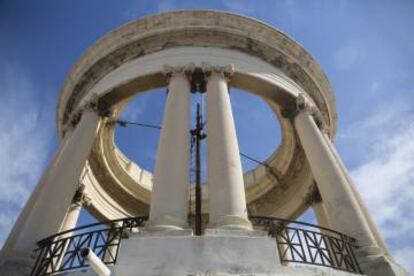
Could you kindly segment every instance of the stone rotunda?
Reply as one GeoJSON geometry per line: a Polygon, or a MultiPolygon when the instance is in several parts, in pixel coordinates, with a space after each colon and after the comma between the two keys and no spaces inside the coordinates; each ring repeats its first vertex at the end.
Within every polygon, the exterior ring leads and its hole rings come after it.
{"type": "Polygon", "coordinates": [[[404,270],[395,262],[332,143],[335,134],[337,119],[334,94],[323,71],[306,50],[289,37],[276,29],[250,18],[218,11],[177,11],[144,18],[128,24],[106,35],[88,49],[67,76],[61,92],[57,110],[57,125],[61,140],[60,147],[26,204],[1,251],[0,260],[0,275],[286,275],[405,275],[404,270]],[[126,104],[141,92],[166,87],[167,97],[154,173],[147,171],[127,158],[115,144],[113,131],[126,104]],[[281,144],[268,159],[254,169],[243,174],[229,94],[229,87],[244,90],[261,97],[276,115],[281,127],[281,144]],[[190,141],[205,138],[207,145],[207,181],[205,185],[191,185],[189,180],[190,166],[190,141]],[[205,134],[201,128],[191,130],[190,93],[205,94],[205,134]],[[76,228],[79,212],[83,206],[100,222],[76,228]],[[319,225],[294,221],[309,208],[313,208],[319,225]],[[189,202],[198,208],[188,209],[189,202]]]}

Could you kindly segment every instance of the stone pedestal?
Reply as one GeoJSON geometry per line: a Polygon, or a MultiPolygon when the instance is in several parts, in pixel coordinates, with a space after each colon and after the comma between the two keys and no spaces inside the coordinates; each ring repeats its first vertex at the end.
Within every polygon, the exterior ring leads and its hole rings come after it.
{"type": "MultiPolygon", "coordinates": [[[[354,274],[323,267],[293,264],[285,265],[280,264],[276,242],[273,238],[268,237],[259,232],[251,231],[220,229],[212,229],[203,236],[192,236],[191,231],[181,230],[143,232],[131,235],[129,239],[123,239],[116,264],[110,267],[113,276],[181,276],[185,275],[198,276],[223,276],[227,275],[260,276],[349,276],[354,274]]],[[[64,276],[97,276],[94,272],[86,268],[81,271],[65,272],[64,276]]]]}
{"type": "Polygon", "coordinates": [[[1,251],[0,253],[0,275],[9,276],[26,276],[30,275],[33,265],[34,267],[35,260],[27,256],[27,254],[23,254],[19,255],[15,254],[7,256],[2,256],[1,251]]]}
{"type": "Polygon", "coordinates": [[[162,235],[146,236],[134,235],[129,239],[124,241],[120,251],[117,264],[114,268],[116,275],[128,276],[137,275],[135,271],[140,271],[140,275],[246,275],[267,274],[277,270],[279,259],[277,253],[275,240],[265,236],[237,236],[225,234],[219,235],[217,233],[213,236],[174,236],[162,235]]]}

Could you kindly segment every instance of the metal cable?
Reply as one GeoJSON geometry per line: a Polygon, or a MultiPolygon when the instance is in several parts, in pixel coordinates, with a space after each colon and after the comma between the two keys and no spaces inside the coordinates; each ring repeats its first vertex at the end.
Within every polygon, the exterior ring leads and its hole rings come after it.
{"type": "MultiPolygon", "coordinates": [[[[240,155],[244,158],[249,160],[255,163],[263,166],[267,169],[268,169],[271,174],[277,179],[279,179],[279,176],[274,172],[273,168],[266,163],[252,157],[244,153],[240,152],[240,155]]],[[[123,120],[117,120],[116,123],[118,123],[120,126],[125,127],[128,125],[133,125],[138,126],[155,129],[161,129],[161,127],[162,126],[135,122],[123,120]]],[[[191,167],[193,159],[192,151],[193,149],[194,143],[193,138],[191,138],[191,142],[190,151],[191,152],[190,157],[190,163],[191,161],[190,167],[191,167]]],[[[191,177],[193,176],[194,170],[190,168],[190,185],[191,183],[191,177]]],[[[202,124],[204,125],[207,123],[205,122],[202,124]]],[[[191,197],[191,192],[190,195],[191,197]]]]}

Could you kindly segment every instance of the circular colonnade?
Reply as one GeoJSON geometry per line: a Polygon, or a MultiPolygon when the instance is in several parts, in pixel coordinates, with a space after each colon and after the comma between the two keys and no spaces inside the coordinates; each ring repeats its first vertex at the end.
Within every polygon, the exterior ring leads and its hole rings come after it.
{"type": "MultiPolygon", "coordinates": [[[[121,27],[105,36],[89,49],[73,68],[65,81],[60,97],[57,112],[57,124],[62,141],[56,154],[34,190],[14,226],[2,250],[0,271],[14,271],[33,267],[32,253],[39,239],[48,242],[39,244],[48,252],[57,248],[66,251],[65,246],[59,248],[53,243],[65,241],[68,233],[73,232],[82,206],[104,223],[123,222],[119,235],[123,234],[125,224],[131,229],[142,226],[145,217],[150,212],[146,230],[181,229],[185,233],[193,233],[182,221],[187,219],[187,193],[188,165],[182,164],[171,169],[170,164],[186,163],[190,134],[186,125],[189,120],[189,93],[194,82],[182,70],[188,66],[205,74],[207,95],[209,124],[207,142],[212,146],[208,150],[209,179],[203,189],[210,187],[210,198],[204,198],[202,212],[210,217],[209,226],[213,232],[219,228],[233,228],[252,231],[252,224],[270,226],[273,232],[275,220],[293,223],[284,219],[295,219],[312,205],[322,234],[332,228],[341,237],[332,243],[332,237],[328,238],[329,246],[315,245],[320,255],[323,250],[335,252],[335,259],[331,257],[328,266],[355,272],[362,271],[369,275],[403,275],[402,270],[391,258],[388,249],[332,143],[336,127],[336,112],[333,92],[326,77],[314,59],[297,43],[276,29],[255,20],[234,14],[212,11],[177,11],[144,18],[121,27]],[[114,140],[115,125],[123,109],[132,98],[143,92],[168,86],[171,93],[167,98],[167,111],[161,132],[160,144],[163,149],[158,153],[157,162],[161,159],[162,167],[154,176],[163,178],[152,192],[152,174],[131,161],[117,147],[114,140]],[[236,137],[228,94],[229,87],[247,91],[262,98],[278,117],[281,130],[281,144],[262,165],[244,174],[244,188],[236,137]],[[175,203],[181,223],[169,220],[175,203]],[[351,269],[345,258],[357,260],[359,265],[351,269]],[[166,77],[165,67],[182,72],[166,77]],[[61,233],[65,238],[55,242],[56,233],[61,233]],[[225,68],[231,68],[231,78],[227,79],[225,68]],[[352,247],[358,246],[355,254],[345,244],[352,247]],[[178,117],[182,124],[175,124],[178,117]],[[169,159],[176,156],[178,161],[169,159]]],[[[43,267],[60,267],[60,263],[54,263],[48,254],[38,257],[43,267]]],[[[297,246],[292,240],[279,244],[276,236],[278,245],[284,248],[297,246]]],[[[304,255],[301,262],[314,264],[315,260],[308,261],[304,255]]],[[[75,235],[70,238],[73,242],[81,236],[75,235]]],[[[60,253],[55,258],[67,256],[60,253]]],[[[118,229],[116,225],[109,230],[118,229]]]]}
{"type": "MultiPolygon", "coordinates": [[[[316,121],[333,137],[336,125],[336,113],[333,94],[326,77],[316,62],[301,46],[281,32],[258,21],[237,15],[211,11],[180,11],[145,18],[121,27],[105,36],[89,49],[71,71],[64,84],[58,106],[58,127],[60,136],[64,137],[65,131],[76,111],[94,97],[99,97],[101,102],[112,109],[112,114],[100,129],[82,179],[91,200],[86,208],[98,219],[111,219],[148,213],[152,186],[152,174],[131,161],[117,148],[114,139],[115,122],[128,102],[140,93],[153,89],[167,86],[167,80],[163,73],[164,66],[180,66],[191,63],[198,67],[205,63],[221,66],[232,65],[235,69],[228,86],[250,92],[262,98],[270,107],[279,119],[282,137],[280,146],[265,162],[270,167],[260,166],[244,174],[247,206],[250,214],[271,215],[287,218],[296,218],[308,208],[310,189],[313,185],[313,178],[293,126],[289,113],[296,109],[296,99],[300,94],[317,107],[316,121]]],[[[208,211],[208,199],[203,199],[203,214],[208,211]]],[[[209,189],[204,184],[202,189],[209,189]]]]}

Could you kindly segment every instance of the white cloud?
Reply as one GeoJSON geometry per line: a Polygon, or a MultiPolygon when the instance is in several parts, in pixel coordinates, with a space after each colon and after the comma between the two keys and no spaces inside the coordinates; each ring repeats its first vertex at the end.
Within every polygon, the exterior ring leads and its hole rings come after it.
{"type": "Polygon", "coordinates": [[[40,107],[35,98],[35,89],[29,77],[25,74],[23,70],[17,66],[3,65],[0,69],[0,100],[2,104],[0,111],[0,226],[0,246],[4,241],[27,198],[37,181],[43,169],[48,152],[47,150],[50,139],[41,115],[40,107]]]}
{"type": "Polygon", "coordinates": [[[380,108],[374,108],[372,115],[361,121],[352,124],[341,133],[339,133],[339,142],[345,145],[346,149],[353,150],[358,149],[359,155],[364,157],[360,158],[360,162],[351,172],[359,191],[366,202],[375,220],[378,224],[384,236],[394,251],[396,258],[400,263],[407,264],[408,256],[412,256],[414,249],[406,246],[412,246],[414,242],[414,215],[412,205],[414,201],[414,122],[413,107],[409,101],[393,101],[380,108]]]}
{"type": "Polygon", "coordinates": [[[404,248],[396,250],[394,254],[396,259],[407,269],[413,274],[410,275],[414,274],[414,261],[413,263],[414,257],[414,249],[406,247],[407,248],[404,248]]]}
{"type": "Polygon", "coordinates": [[[144,104],[142,103],[138,103],[134,101],[130,104],[128,104],[121,114],[122,119],[124,119],[130,121],[137,121],[139,116],[143,114],[144,110],[144,104]]]}
{"type": "Polygon", "coordinates": [[[368,158],[371,159],[353,171],[353,175],[359,186],[361,192],[371,208],[374,212],[374,216],[383,229],[386,238],[392,238],[400,236],[410,237],[414,239],[414,215],[410,210],[412,201],[414,201],[414,164],[413,160],[414,152],[414,123],[409,123],[407,126],[394,133],[389,133],[383,137],[378,139],[374,144],[368,158]]]}
{"type": "Polygon", "coordinates": [[[345,44],[336,51],[334,52],[333,59],[334,65],[340,70],[346,70],[352,68],[358,61],[358,60],[362,58],[364,54],[364,47],[357,42],[356,41],[352,41],[345,44]]]}

